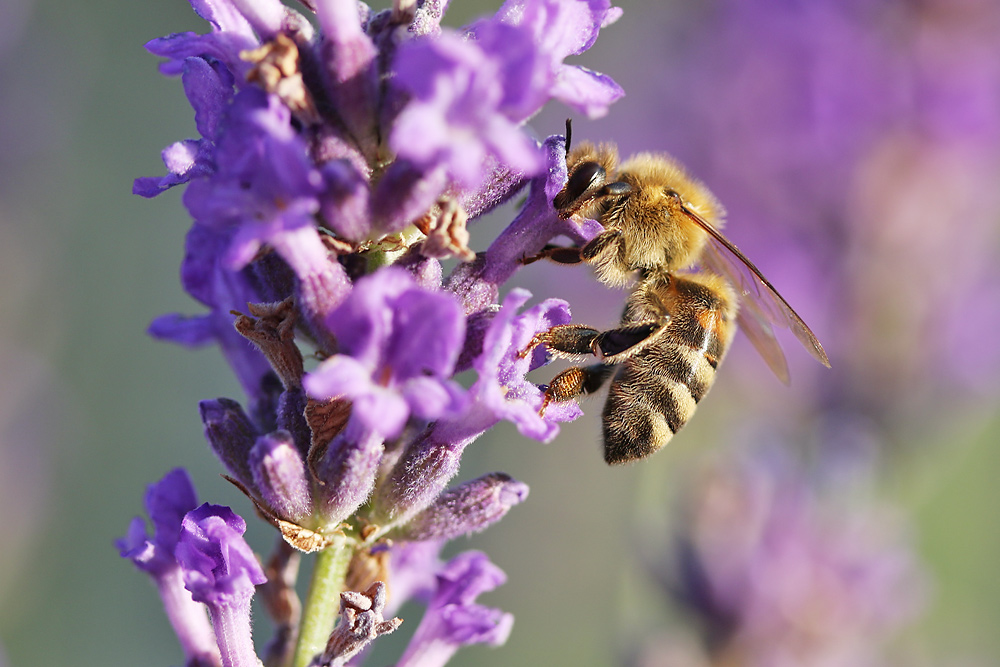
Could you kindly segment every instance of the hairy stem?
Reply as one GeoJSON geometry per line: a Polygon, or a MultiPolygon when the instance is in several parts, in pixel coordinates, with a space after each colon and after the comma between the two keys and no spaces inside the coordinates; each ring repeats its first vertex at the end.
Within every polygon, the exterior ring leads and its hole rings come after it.
{"type": "Polygon", "coordinates": [[[301,626],[293,660],[292,667],[307,667],[314,657],[323,651],[333,629],[340,608],[340,594],[343,590],[345,579],[351,556],[351,550],[346,540],[339,540],[317,555],[308,594],[302,616],[301,626]]]}

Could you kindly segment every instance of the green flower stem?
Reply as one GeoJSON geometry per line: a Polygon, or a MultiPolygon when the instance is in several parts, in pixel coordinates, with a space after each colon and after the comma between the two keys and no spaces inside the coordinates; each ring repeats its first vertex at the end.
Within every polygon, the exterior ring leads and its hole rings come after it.
{"type": "Polygon", "coordinates": [[[300,630],[292,665],[294,667],[307,667],[314,657],[325,649],[329,636],[333,629],[339,611],[340,599],[352,553],[349,543],[345,540],[338,540],[317,555],[309,590],[302,617],[300,630]]]}

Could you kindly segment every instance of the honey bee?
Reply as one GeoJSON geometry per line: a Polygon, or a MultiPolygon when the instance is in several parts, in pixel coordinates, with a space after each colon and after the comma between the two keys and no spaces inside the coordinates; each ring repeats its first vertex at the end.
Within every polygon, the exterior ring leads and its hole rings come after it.
{"type": "Polygon", "coordinates": [[[595,355],[600,363],[567,369],[555,377],[546,389],[542,407],[596,391],[610,379],[610,389],[603,413],[604,456],[608,464],[620,464],[643,458],[663,447],[688,420],[714,382],[717,366],[723,359],[739,326],[777,377],[788,384],[788,366],[771,325],[789,328],[817,361],[829,367],[829,359],[815,335],[748,258],[720,233],[725,210],[702,183],[690,177],[674,159],[664,154],[640,153],[619,165],[616,146],[585,143],[567,153],[568,181],[552,202],[562,218],[577,216],[599,220],[605,230],[580,247],[547,246],[537,255],[524,259],[525,264],[542,259],[570,264],[584,262],[592,265],[600,282],[615,286],[637,281],[628,298],[619,328],[603,331],[584,325],[560,325],[536,335],[522,355],[543,343],[553,356],[595,355]]]}

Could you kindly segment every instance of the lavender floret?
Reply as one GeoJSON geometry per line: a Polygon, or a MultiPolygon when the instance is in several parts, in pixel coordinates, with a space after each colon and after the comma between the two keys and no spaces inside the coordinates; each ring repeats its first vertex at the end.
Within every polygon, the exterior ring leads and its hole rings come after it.
{"type": "Polygon", "coordinates": [[[145,504],[154,526],[154,534],[151,539],[146,533],[144,520],[139,517],[133,518],[126,536],[116,541],[121,556],[129,559],[140,569],[149,573],[158,589],[167,616],[179,640],[187,663],[204,667],[221,665],[220,653],[204,606],[194,599],[190,591],[185,588],[182,569],[178,563],[175,554],[181,535],[182,518],[197,505],[194,488],[185,470],[178,468],[167,474],[160,482],[150,485],[146,493],[145,504]]]}
{"type": "Polygon", "coordinates": [[[183,573],[184,583],[195,601],[204,603],[209,609],[222,660],[223,667],[257,667],[259,662],[255,653],[251,636],[250,605],[255,586],[265,583],[266,578],[256,558],[242,537],[246,527],[245,521],[228,508],[206,503],[185,515],[175,554],[183,573]]]}
{"type": "Polygon", "coordinates": [[[514,616],[476,603],[476,597],[503,584],[507,576],[481,552],[464,552],[451,560],[437,576],[437,583],[425,615],[397,667],[434,667],[445,664],[460,646],[475,643],[484,643],[495,646],[503,644],[512,629],[514,616]]]}

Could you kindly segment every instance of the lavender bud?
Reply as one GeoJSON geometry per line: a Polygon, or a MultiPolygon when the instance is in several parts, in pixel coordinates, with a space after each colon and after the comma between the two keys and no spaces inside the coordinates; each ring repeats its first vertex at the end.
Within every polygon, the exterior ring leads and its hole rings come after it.
{"type": "Polygon", "coordinates": [[[260,497],[278,517],[299,524],[312,514],[312,504],[309,481],[303,459],[289,433],[284,430],[274,433],[261,436],[249,453],[249,463],[260,497]]]}
{"type": "Polygon", "coordinates": [[[493,473],[463,484],[440,495],[433,504],[391,535],[401,539],[418,541],[443,539],[448,540],[474,532],[480,532],[503,517],[511,507],[523,501],[528,496],[528,486],[502,473],[493,473]]]}
{"type": "Polygon", "coordinates": [[[330,444],[323,457],[315,466],[314,472],[319,482],[317,505],[317,512],[325,525],[320,528],[334,529],[347,518],[366,500],[374,486],[375,477],[383,449],[383,438],[377,433],[361,426],[356,419],[351,418],[343,430],[330,444]]]}
{"type": "Polygon", "coordinates": [[[206,437],[219,459],[234,477],[249,488],[254,489],[254,477],[248,462],[249,453],[258,435],[257,430],[238,402],[225,398],[201,401],[199,407],[206,437]]]}

